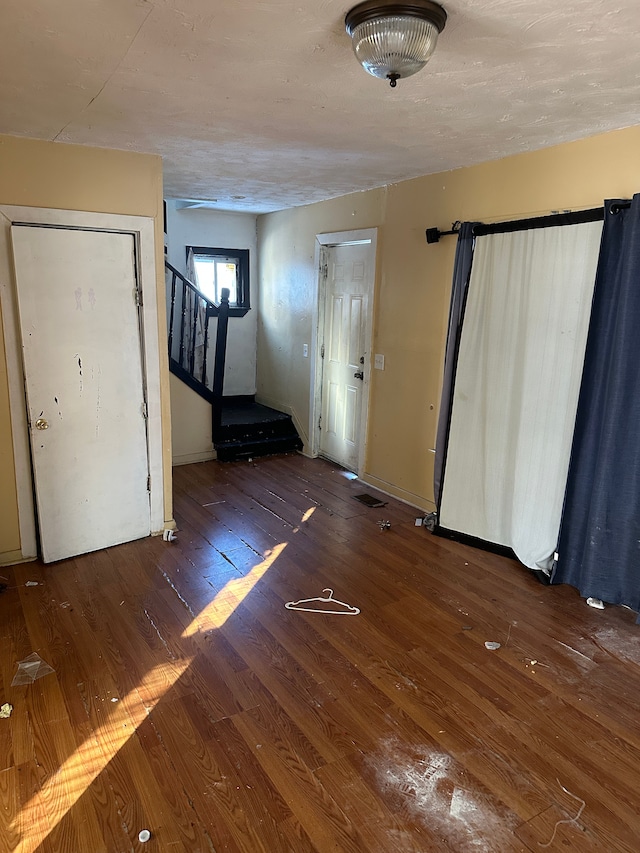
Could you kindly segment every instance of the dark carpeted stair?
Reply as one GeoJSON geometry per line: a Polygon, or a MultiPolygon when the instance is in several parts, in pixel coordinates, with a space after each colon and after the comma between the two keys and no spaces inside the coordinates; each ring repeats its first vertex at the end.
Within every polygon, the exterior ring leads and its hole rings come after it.
{"type": "Polygon", "coordinates": [[[301,450],[303,444],[289,415],[254,402],[225,404],[222,414],[222,423],[214,444],[219,461],[225,462],[265,455],[301,450]]]}

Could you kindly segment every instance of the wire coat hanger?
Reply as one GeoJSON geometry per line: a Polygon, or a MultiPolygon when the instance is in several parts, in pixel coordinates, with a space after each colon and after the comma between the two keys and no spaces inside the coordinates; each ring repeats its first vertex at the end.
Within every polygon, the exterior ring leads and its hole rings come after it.
{"type": "Polygon", "coordinates": [[[349,605],[334,598],[332,589],[326,588],[321,592],[328,593],[328,597],[319,596],[314,598],[304,599],[298,601],[288,602],[284,605],[286,609],[306,612],[330,614],[341,615],[357,615],[361,612],[359,608],[349,605]],[[329,609],[322,607],[306,607],[302,605],[316,603],[327,605],[338,605],[345,609],[329,609]]]}

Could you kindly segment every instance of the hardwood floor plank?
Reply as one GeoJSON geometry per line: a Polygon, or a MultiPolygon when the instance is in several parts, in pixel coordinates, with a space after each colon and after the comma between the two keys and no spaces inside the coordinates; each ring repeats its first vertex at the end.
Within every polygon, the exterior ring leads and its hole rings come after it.
{"type": "Polygon", "coordinates": [[[255,850],[265,850],[256,833],[256,827],[248,825],[239,805],[239,785],[224,772],[209,742],[205,742],[193,725],[181,699],[159,705],[152,714],[152,723],[165,750],[180,779],[187,795],[200,819],[210,833],[215,846],[234,851],[249,849],[244,844],[244,832],[256,845],[255,850]]]}
{"type": "Polygon", "coordinates": [[[346,758],[320,768],[316,773],[323,786],[334,799],[339,802],[347,817],[360,828],[367,850],[375,850],[379,853],[395,853],[400,850],[410,853],[423,853],[435,839],[426,829],[416,828],[411,832],[405,830],[404,822],[396,817],[372,790],[368,787],[359,770],[346,758]]]}
{"type": "Polygon", "coordinates": [[[176,773],[174,766],[150,715],[136,730],[136,736],[168,810],[168,816],[175,823],[185,850],[210,853],[211,839],[202,820],[196,811],[193,803],[176,773]]]}
{"type": "Polygon", "coordinates": [[[637,853],[640,830],[640,728],[640,636],[632,613],[620,607],[594,612],[568,587],[545,587],[514,561],[439,538],[413,524],[417,511],[389,497],[385,507],[371,510],[353,499],[356,494],[375,491],[330,463],[292,454],[240,463],[202,463],[176,468],[174,483],[178,538],[172,543],[153,537],[45,566],[38,562],[2,570],[9,586],[0,596],[0,690],[14,708],[11,718],[0,721],[0,848],[25,853],[136,853],[141,828],[152,831],[150,847],[170,853],[441,853],[539,853],[556,832],[549,850],[574,849],[580,853],[637,853]],[[362,611],[357,617],[288,611],[285,602],[319,595],[325,588],[362,611]],[[36,650],[55,672],[29,685],[11,687],[18,662],[36,650]],[[502,643],[499,650],[486,650],[489,639],[502,643]]]}
{"type": "Polygon", "coordinates": [[[313,845],[308,835],[295,816],[293,816],[283,821],[279,826],[283,848],[291,853],[319,853],[319,848],[313,845]]]}
{"type": "Polygon", "coordinates": [[[572,821],[580,806],[579,802],[576,809],[565,811],[554,805],[524,824],[516,830],[517,837],[525,843],[528,850],[537,852],[543,848],[554,850],[569,849],[578,850],[582,853],[597,853],[597,851],[609,850],[613,853],[622,849],[614,842],[608,843],[606,839],[595,834],[592,829],[585,826],[579,821],[572,821]]]}
{"type": "Polygon", "coordinates": [[[264,737],[265,731],[257,709],[237,716],[234,723],[248,744],[253,743],[256,757],[265,772],[290,807],[314,845],[320,850],[339,850],[348,853],[367,849],[364,840],[357,829],[347,817],[334,799],[330,796],[310,769],[289,746],[286,739],[274,742],[271,737],[264,737]]]}
{"type": "Polygon", "coordinates": [[[19,784],[17,767],[10,767],[0,771],[0,836],[6,845],[6,850],[16,850],[21,837],[19,784]]]}

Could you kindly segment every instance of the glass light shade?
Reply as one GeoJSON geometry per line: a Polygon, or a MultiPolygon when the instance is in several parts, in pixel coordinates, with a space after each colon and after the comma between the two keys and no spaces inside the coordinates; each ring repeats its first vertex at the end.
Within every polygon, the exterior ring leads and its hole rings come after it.
{"type": "Polygon", "coordinates": [[[355,55],[366,71],[376,77],[393,81],[410,76],[422,69],[435,49],[439,31],[434,24],[421,18],[407,15],[391,15],[364,21],[352,29],[352,44],[355,55]]]}

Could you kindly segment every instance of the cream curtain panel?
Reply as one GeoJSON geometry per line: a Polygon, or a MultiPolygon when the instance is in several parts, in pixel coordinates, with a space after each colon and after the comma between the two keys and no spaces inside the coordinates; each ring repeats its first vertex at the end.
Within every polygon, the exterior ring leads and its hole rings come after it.
{"type": "Polygon", "coordinates": [[[512,548],[519,560],[529,568],[549,570],[558,538],[602,227],[599,222],[477,236],[457,367],[439,519],[440,527],[512,548]]]}

